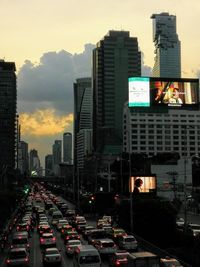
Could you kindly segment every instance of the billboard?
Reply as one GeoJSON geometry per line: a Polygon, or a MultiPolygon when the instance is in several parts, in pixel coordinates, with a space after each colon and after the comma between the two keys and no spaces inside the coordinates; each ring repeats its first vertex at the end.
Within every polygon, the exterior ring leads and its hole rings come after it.
{"type": "Polygon", "coordinates": [[[157,185],[156,180],[156,176],[133,176],[130,178],[129,185],[129,191],[135,193],[133,194],[144,193],[151,193],[156,192],[157,185]]]}
{"type": "Polygon", "coordinates": [[[152,78],[142,77],[133,77],[129,79],[129,107],[148,107],[165,106],[174,108],[189,107],[198,107],[199,99],[199,80],[197,79],[160,78],[150,77],[152,78]]]}

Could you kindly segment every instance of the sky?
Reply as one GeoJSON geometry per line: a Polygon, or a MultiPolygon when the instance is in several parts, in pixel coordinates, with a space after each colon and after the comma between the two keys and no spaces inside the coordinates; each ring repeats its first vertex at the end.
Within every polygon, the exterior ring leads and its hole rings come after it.
{"type": "Polygon", "coordinates": [[[151,15],[166,12],[177,17],[177,31],[181,45],[182,77],[194,78],[200,76],[200,33],[199,28],[200,0],[167,0],[163,1],[153,0],[109,0],[105,1],[79,0],[0,0],[0,15],[1,19],[0,26],[0,59],[15,62],[17,70],[17,108],[19,115],[21,127],[21,139],[29,143],[29,149],[37,149],[44,168],[44,158],[46,154],[51,154],[54,140],[58,139],[62,140],[63,132],[73,132],[73,84],[77,78],[91,77],[91,53],[97,42],[105,36],[109,30],[124,30],[130,32],[130,36],[138,38],[139,47],[143,55],[143,74],[148,74],[153,66],[154,60],[154,47],[152,37],[152,24],[151,15]]]}

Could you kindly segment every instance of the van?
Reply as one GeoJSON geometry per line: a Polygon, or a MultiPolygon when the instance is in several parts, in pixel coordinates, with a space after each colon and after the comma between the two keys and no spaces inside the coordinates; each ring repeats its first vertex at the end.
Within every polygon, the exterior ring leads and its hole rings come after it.
{"type": "Polygon", "coordinates": [[[59,220],[62,219],[63,219],[63,215],[62,215],[61,211],[54,211],[52,214],[52,222],[51,222],[53,226],[56,226],[59,220]]]}
{"type": "Polygon", "coordinates": [[[74,253],[73,262],[73,266],[76,267],[100,267],[101,265],[101,259],[100,255],[98,251],[94,246],[90,245],[81,245],[79,246],[78,246],[74,253]]]}

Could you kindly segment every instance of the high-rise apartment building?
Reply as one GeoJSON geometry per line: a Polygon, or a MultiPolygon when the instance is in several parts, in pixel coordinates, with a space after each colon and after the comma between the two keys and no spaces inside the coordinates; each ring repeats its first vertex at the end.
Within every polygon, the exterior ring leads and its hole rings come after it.
{"type": "Polygon", "coordinates": [[[68,132],[67,132],[63,134],[63,162],[67,163],[68,164],[72,164],[72,134],[68,132]]]}
{"type": "Polygon", "coordinates": [[[129,31],[109,31],[105,37],[97,43],[96,47],[93,51],[93,131],[93,143],[95,152],[103,154],[118,154],[122,151],[123,137],[122,133],[123,115],[123,108],[124,104],[128,99],[128,77],[135,76],[141,76],[141,53],[139,50],[137,38],[129,36],[129,31]]]}
{"type": "Polygon", "coordinates": [[[88,136],[89,133],[90,137],[91,140],[92,119],[92,97],[91,78],[81,78],[76,80],[76,83],[74,83],[74,163],[76,164],[75,169],[78,165],[80,168],[80,161],[82,162],[81,165],[82,166],[84,156],[85,152],[83,151],[88,151],[87,142],[84,141],[84,139],[81,139],[77,136],[81,134],[79,133],[84,130],[84,133],[88,136]],[[78,155],[78,151],[82,151],[84,152],[78,155]]]}
{"type": "Polygon", "coordinates": [[[172,15],[169,15],[169,13],[161,13],[159,14],[154,14],[150,17],[153,19],[153,40],[155,47],[155,60],[153,70],[153,77],[170,77],[181,78],[181,47],[176,30],[176,16],[172,15]]]}
{"type": "Polygon", "coordinates": [[[15,169],[16,151],[16,124],[17,119],[16,108],[17,95],[16,90],[16,76],[15,72],[16,70],[14,62],[5,62],[4,60],[0,60],[0,177],[4,174],[8,168],[15,169]]]}
{"type": "Polygon", "coordinates": [[[20,170],[21,174],[28,174],[29,172],[29,162],[28,147],[28,143],[24,142],[25,141],[20,141],[18,145],[18,169],[20,170]]]}

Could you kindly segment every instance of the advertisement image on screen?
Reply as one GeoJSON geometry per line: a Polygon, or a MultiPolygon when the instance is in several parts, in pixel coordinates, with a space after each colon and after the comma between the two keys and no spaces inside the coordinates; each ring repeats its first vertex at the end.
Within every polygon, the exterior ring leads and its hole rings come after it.
{"type": "Polygon", "coordinates": [[[132,176],[130,179],[130,186],[129,190],[135,194],[144,193],[149,193],[156,192],[156,177],[154,176],[132,176]]]}
{"type": "Polygon", "coordinates": [[[129,107],[150,107],[150,85],[149,80],[151,80],[147,77],[132,77],[128,79],[129,89],[129,107]]]}
{"type": "Polygon", "coordinates": [[[198,95],[198,79],[176,79],[178,80],[172,79],[160,79],[151,78],[150,82],[151,100],[152,105],[166,105],[170,107],[179,107],[187,105],[197,105],[199,101],[198,100],[199,96],[198,95]]]}

